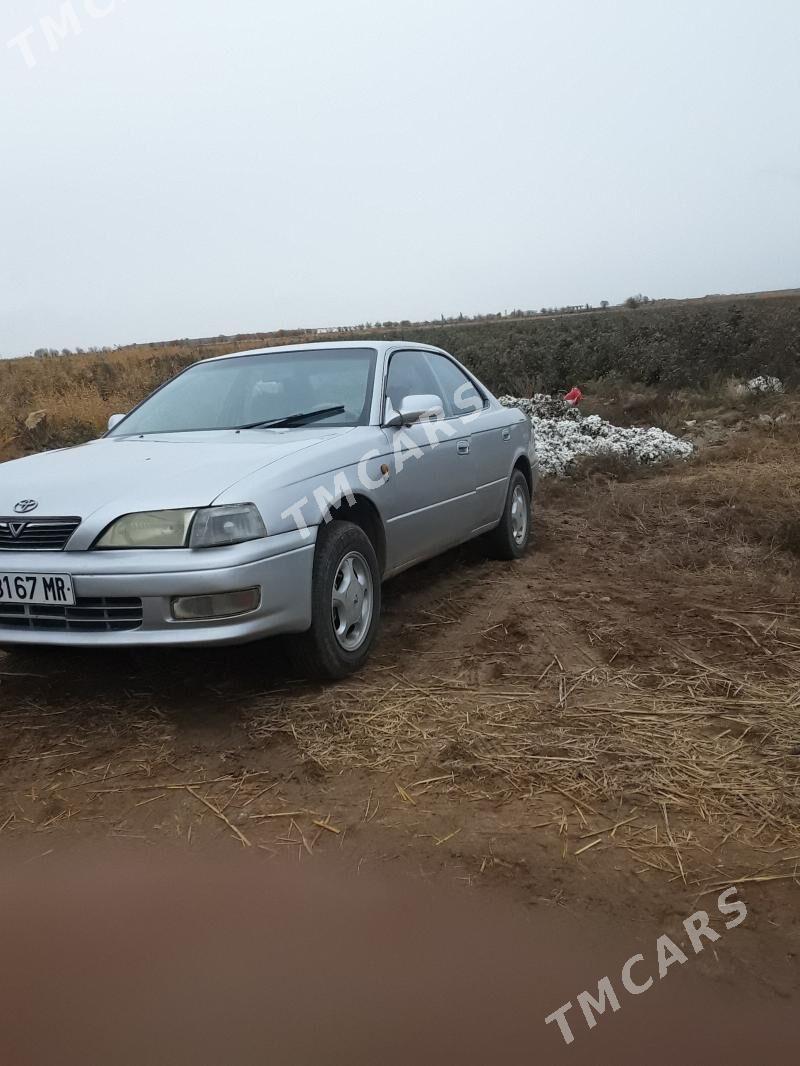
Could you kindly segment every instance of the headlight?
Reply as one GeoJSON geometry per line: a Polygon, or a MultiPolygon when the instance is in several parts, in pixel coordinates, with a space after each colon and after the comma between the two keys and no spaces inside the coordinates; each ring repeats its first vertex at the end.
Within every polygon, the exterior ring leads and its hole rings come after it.
{"type": "Polygon", "coordinates": [[[189,548],[203,548],[236,544],[263,538],[267,536],[267,531],[258,509],[252,503],[241,505],[213,507],[197,511],[190,533],[189,548]]]}
{"type": "Polygon", "coordinates": [[[199,509],[171,510],[135,513],[121,517],[109,526],[94,545],[95,549],[110,550],[169,548],[206,548],[236,544],[265,537],[267,532],[258,509],[252,503],[199,509]]]}
{"type": "Polygon", "coordinates": [[[124,516],[117,520],[109,527],[95,544],[97,549],[137,549],[160,548],[185,548],[190,527],[197,512],[193,510],[173,510],[136,513],[124,516]]]}

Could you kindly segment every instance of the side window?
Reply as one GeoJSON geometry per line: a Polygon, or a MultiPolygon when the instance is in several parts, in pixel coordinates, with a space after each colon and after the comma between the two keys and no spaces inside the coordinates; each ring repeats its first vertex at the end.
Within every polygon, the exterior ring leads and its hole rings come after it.
{"type": "Polygon", "coordinates": [[[442,396],[445,410],[445,416],[449,418],[466,416],[482,410],[485,405],[485,399],[472,382],[452,361],[444,356],[433,353],[428,353],[426,359],[437,382],[436,392],[442,396]]]}
{"type": "Polygon", "coordinates": [[[391,356],[387,378],[386,392],[395,410],[399,410],[402,401],[407,397],[413,395],[441,395],[441,387],[427,363],[425,353],[417,351],[400,351],[391,356]]]}

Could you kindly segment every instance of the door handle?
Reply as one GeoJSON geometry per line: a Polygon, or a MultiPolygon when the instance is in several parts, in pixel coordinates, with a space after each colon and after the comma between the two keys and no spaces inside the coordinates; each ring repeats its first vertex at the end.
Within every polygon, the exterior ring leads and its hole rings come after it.
{"type": "Polygon", "coordinates": [[[470,442],[467,440],[462,440],[458,442],[457,451],[459,455],[466,455],[470,454],[470,442]]]}
{"type": "Polygon", "coordinates": [[[511,431],[508,429],[504,429],[502,433],[502,438],[504,442],[509,442],[511,439],[511,431]]]}

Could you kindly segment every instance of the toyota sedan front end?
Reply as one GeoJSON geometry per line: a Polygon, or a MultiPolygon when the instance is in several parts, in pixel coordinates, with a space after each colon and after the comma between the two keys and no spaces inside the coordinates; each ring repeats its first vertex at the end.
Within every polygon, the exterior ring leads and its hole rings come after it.
{"type": "MultiPolygon", "coordinates": [[[[301,631],[309,625],[307,588],[310,583],[314,541],[295,530],[268,537],[260,512],[253,503],[136,510],[110,518],[114,505],[94,509],[75,485],[100,479],[99,469],[112,442],[108,440],[64,452],[17,461],[15,475],[35,485],[43,501],[71,495],[72,511],[93,511],[86,516],[32,513],[0,519],[0,643],[86,646],[238,643],[272,633],[301,631]],[[46,460],[60,467],[53,485],[36,470],[46,460]],[[74,479],[64,468],[75,464],[74,479]]],[[[138,454],[113,461],[113,477],[123,486],[136,480],[130,465],[155,475],[158,451],[142,442],[138,454]]],[[[0,468],[1,514],[24,501],[8,506],[9,478],[0,468]]],[[[208,493],[186,487],[180,494],[207,504],[208,493]]],[[[197,465],[202,468],[204,447],[196,442],[197,465]]],[[[178,476],[188,484],[192,473],[184,467],[178,476]]],[[[169,455],[170,483],[177,472],[169,455]]],[[[43,503],[27,498],[27,504],[42,510],[43,503]]]]}

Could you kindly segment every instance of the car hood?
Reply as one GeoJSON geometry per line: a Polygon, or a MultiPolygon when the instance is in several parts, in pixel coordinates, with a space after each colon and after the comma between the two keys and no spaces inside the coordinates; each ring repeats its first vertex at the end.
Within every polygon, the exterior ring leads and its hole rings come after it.
{"type": "Polygon", "coordinates": [[[115,516],[133,511],[206,506],[245,477],[305,450],[318,447],[352,430],[332,429],[165,434],[160,436],[104,438],[76,448],[40,454],[0,464],[0,516],[11,516],[20,500],[36,500],[37,506],[29,517],[89,517],[98,511],[115,516]]]}

